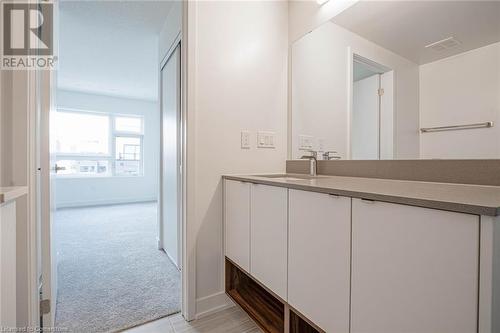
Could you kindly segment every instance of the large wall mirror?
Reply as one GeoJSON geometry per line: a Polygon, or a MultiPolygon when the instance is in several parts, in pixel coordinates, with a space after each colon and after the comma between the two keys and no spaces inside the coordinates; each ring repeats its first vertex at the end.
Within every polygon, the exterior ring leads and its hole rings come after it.
{"type": "Polygon", "coordinates": [[[293,43],[291,49],[291,159],[299,158],[310,150],[319,151],[318,158],[366,159],[453,159],[500,158],[500,1],[359,1],[293,43]]]}

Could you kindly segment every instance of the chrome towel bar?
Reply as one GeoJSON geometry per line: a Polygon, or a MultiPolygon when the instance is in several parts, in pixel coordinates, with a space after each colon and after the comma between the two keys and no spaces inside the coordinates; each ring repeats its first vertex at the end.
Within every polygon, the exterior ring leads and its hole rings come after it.
{"type": "Polygon", "coordinates": [[[457,125],[445,126],[437,127],[421,128],[420,130],[422,133],[435,132],[443,131],[458,130],[472,129],[483,128],[490,128],[494,126],[494,122],[490,121],[491,122],[477,123],[471,124],[457,125]]]}

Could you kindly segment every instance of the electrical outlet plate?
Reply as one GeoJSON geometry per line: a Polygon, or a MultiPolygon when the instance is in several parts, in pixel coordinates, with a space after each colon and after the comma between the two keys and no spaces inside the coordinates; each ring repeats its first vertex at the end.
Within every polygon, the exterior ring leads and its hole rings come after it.
{"type": "Polygon", "coordinates": [[[275,141],[276,141],[274,132],[264,131],[259,131],[257,134],[257,147],[260,148],[275,148],[275,141]]]}
{"type": "Polygon", "coordinates": [[[319,138],[317,139],[318,143],[318,151],[321,152],[325,151],[325,140],[321,138],[319,138]]]}
{"type": "Polygon", "coordinates": [[[241,131],[241,149],[249,149],[251,148],[250,143],[250,131],[241,131]]]}
{"type": "Polygon", "coordinates": [[[299,150],[309,150],[313,149],[313,137],[308,135],[299,135],[299,150]]]}

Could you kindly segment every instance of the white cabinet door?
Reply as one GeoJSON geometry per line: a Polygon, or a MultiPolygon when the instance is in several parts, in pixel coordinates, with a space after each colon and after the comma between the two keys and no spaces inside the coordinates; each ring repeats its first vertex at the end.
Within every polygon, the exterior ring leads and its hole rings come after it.
{"type": "Polygon", "coordinates": [[[288,303],[321,328],[327,332],[349,332],[350,241],[351,231],[351,198],[338,197],[325,194],[293,190],[289,190],[289,257],[288,280],[288,303]]]}
{"type": "Polygon", "coordinates": [[[251,256],[250,273],[259,281],[284,300],[287,300],[287,243],[288,221],[288,192],[287,188],[269,186],[258,184],[253,184],[251,191],[251,256]]]}
{"type": "Polygon", "coordinates": [[[225,185],[225,252],[226,256],[242,268],[248,272],[250,271],[250,196],[250,183],[246,183],[238,181],[226,180],[225,185]]]}
{"type": "Polygon", "coordinates": [[[17,258],[16,245],[16,201],[10,201],[0,205],[0,327],[17,327],[17,322],[16,305],[17,301],[16,294],[16,262],[17,258]]]}
{"type": "Polygon", "coordinates": [[[418,333],[469,333],[477,331],[478,283],[479,233],[479,220],[478,216],[379,202],[372,202],[353,199],[352,220],[352,274],[351,333],[397,333],[413,332],[418,333]]]}

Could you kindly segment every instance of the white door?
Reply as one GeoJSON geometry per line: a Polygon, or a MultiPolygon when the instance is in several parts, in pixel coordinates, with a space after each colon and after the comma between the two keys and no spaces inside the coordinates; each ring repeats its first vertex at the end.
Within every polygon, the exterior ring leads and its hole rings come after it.
{"type": "Polygon", "coordinates": [[[227,180],[224,183],[224,198],[225,246],[225,255],[247,272],[250,273],[250,190],[251,192],[250,183],[227,180]]]}
{"type": "MultiPolygon", "coordinates": [[[[37,176],[37,210],[37,223],[40,228],[39,233],[39,255],[37,259],[38,265],[38,281],[41,288],[40,299],[49,300],[50,306],[50,312],[43,315],[43,326],[50,327],[55,326],[55,318],[57,298],[57,255],[55,248],[53,221],[55,210],[55,177],[58,170],[55,157],[56,150],[55,133],[56,100],[57,74],[56,69],[49,71],[38,71],[37,76],[38,93],[37,98],[37,124],[38,152],[37,161],[39,169],[37,176]]],[[[54,40],[58,40],[58,2],[54,1],[53,27],[54,40]]],[[[57,42],[54,46],[57,55],[57,42]]],[[[42,25],[42,34],[45,32],[42,25]]]]}
{"type": "Polygon", "coordinates": [[[180,144],[181,140],[180,95],[180,43],[171,54],[161,71],[161,148],[162,152],[161,165],[161,206],[160,210],[161,230],[161,242],[164,250],[176,266],[180,269],[180,241],[179,243],[181,229],[180,224],[181,207],[180,203],[181,197],[181,153],[180,144]]]}
{"type": "Polygon", "coordinates": [[[288,275],[288,301],[291,306],[299,311],[326,332],[349,332],[350,261],[350,248],[351,198],[342,197],[325,194],[294,190],[289,190],[289,232],[288,275]]]}
{"type": "Polygon", "coordinates": [[[250,240],[250,273],[258,280],[265,285],[284,300],[287,300],[287,255],[288,251],[287,247],[288,219],[288,190],[282,187],[268,186],[254,183],[251,187],[250,240]]]}
{"type": "Polygon", "coordinates": [[[479,216],[393,204],[352,199],[352,268],[351,301],[351,333],[379,332],[434,333],[468,333],[477,331],[479,244],[479,216]]]}
{"type": "MultiPolygon", "coordinates": [[[[38,259],[39,265],[39,282],[41,282],[41,298],[45,300],[50,299],[50,313],[43,316],[43,322],[45,326],[54,324],[57,295],[57,254],[55,248],[53,221],[56,208],[55,205],[55,177],[58,170],[55,157],[55,128],[54,124],[55,112],[55,91],[51,92],[48,88],[42,91],[39,110],[40,148],[39,164],[40,170],[38,176],[39,193],[37,205],[40,209],[40,244],[41,255],[38,259]]],[[[47,71],[41,74],[41,87],[51,87],[55,87],[55,74],[47,71]]]]}
{"type": "Polygon", "coordinates": [[[376,74],[353,83],[353,101],[352,122],[351,149],[352,159],[364,160],[379,159],[379,147],[380,99],[379,95],[380,79],[380,75],[376,74]]]}

